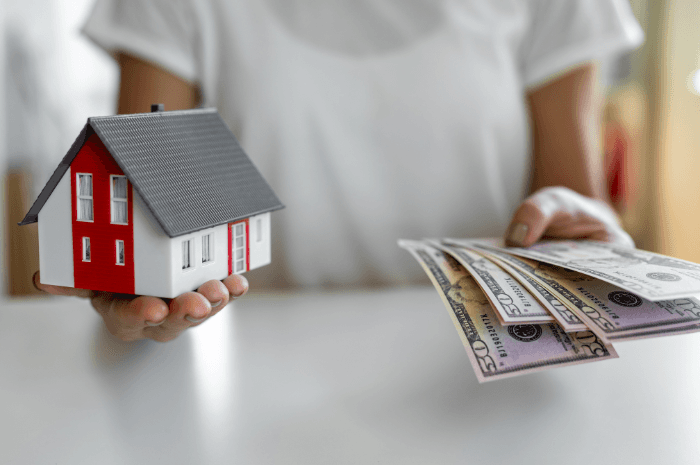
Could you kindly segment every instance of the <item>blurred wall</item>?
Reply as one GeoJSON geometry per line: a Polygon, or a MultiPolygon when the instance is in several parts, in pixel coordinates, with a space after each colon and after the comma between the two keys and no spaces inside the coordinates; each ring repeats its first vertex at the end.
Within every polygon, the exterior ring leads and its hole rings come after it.
{"type": "Polygon", "coordinates": [[[81,36],[79,30],[92,4],[92,0],[3,0],[0,10],[0,124],[0,163],[3,211],[0,238],[2,249],[4,293],[24,294],[32,290],[29,278],[36,267],[36,230],[31,226],[18,227],[16,223],[21,219],[77,135],[89,116],[114,113],[117,70],[112,60],[81,36]]]}
{"type": "Polygon", "coordinates": [[[646,0],[631,0],[632,8],[646,35],[645,44],[630,55],[628,74],[617,90],[610,95],[610,102],[620,110],[621,120],[629,133],[632,152],[630,159],[631,190],[629,207],[623,211],[624,225],[633,237],[638,247],[647,250],[660,251],[659,236],[660,184],[657,173],[656,129],[657,98],[659,83],[663,73],[658,65],[659,43],[663,38],[661,27],[664,21],[663,11],[665,0],[653,2],[646,0]]]}
{"type": "Polygon", "coordinates": [[[658,124],[659,179],[661,186],[660,192],[661,196],[659,244],[663,252],[700,263],[700,247],[697,239],[700,234],[700,91],[693,88],[692,76],[700,66],[700,2],[696,0],[667,0],[663,46],[660,51],[660,59],[664,73],[663,86],[659,93],[658,124]]]}
{"type": "MultiPolygon", "coordinates": [[[[5,18],[5,8],[0,8],[0,207],[8,204],[6,193],[6,186],[4,173],[6,172],[6,144],[2,141],[6,141],[6,106],[4,97],[5,93],[1,90],[5,89],[5,74],[4,65],[6,61],[5,56],[4,32],[5,18]]],[[[6,228],[0,227],[0,261],[4,265],[7,263],[6,245],[6,228]]],[[[6,266],[0,266],[0,281],[4,284],[8,282],[9,278],[6,266]]],[[[0,226],[1,226],[5,224],[4,209],[1,217],[0,215],[0,226]]],[[[0,292],[0,301],[4,300],[4,292],[0,292]]]]}
{"type": "Polygon", "coordinates": [[[631,203],[623,215],[625,225],[634,237],[638,247],[700,262],[700,248],[696,247],[694,237],[700,234],[700,190],[695,188],[695,180],[700,177],[700,94],[691,86],[691,77],[700,66],[700,3],[696,0],[631,0],[631,5],[646,34],[646,44],[631,55],[629,75],[611,93],[610,100],[618,109],[632,139],[633,161],[632,171],[634,190],[631,203]]]}

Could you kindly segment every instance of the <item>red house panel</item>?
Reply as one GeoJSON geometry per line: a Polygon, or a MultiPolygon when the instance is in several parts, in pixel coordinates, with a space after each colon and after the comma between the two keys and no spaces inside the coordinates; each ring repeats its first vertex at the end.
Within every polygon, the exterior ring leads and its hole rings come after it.
{"type": "MultiPolygon", "coordinates": [[[[111,176],[124,174],[97,135],[93,134],[87,140],[73,161],[69,171],[71,178],[71,191],[74,274],[74,287],[79,288],[133,294],[135,286],[134,281],[133,196],[131,184],[127,182],[126,194],[127,224],[113,224],[112,217],[111,176]],[[92,221],[78,220],[80,204],[79,195],[84,200],[89,198],[87,190],[79,192],[79,174],[92,174],[92,221]],[[90,247],[89,260],[84,256],[84,238],[89,238],[90,247]],[[118,253],[120,248],[117,241],[123,241],[123,255],[118,253]]],[[[82,208],[86,209],[86,204],[83,200],[82,208]]]]}

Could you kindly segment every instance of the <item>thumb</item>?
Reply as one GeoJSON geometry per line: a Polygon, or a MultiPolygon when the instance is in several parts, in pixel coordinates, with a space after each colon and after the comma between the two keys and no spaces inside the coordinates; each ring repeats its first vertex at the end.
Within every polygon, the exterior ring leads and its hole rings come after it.
{"type": "Polygon", "coordinates": [[[540,239],[555,218],[556,214],[577,210],[576,206],[580,201],[580,195],[564,187],[547,187],[539,190],[523,201],[514,214],[506,233],[506,242],[508,246],[529,247],[540,239]]]}
{"type": "Polygon", "coordinates": [[[40,278],[40,271],[38,271],[32,276],[33,285],[39,290],[53,295],[74,296],[86,298],[91,298],[94,293],[90,290],[59,286],[44,284],[41,283],[40,278]]]}
{"type": "Polygon", "coordinates": [[[550,222],[551,216],[555,209],[543,207],[540,202],[533,197],[528,197],[518,208],[514,214],[506,234],[506,243],[508,246],[521,247],[527,247],[533,244],[542,237],[550,222]]]}

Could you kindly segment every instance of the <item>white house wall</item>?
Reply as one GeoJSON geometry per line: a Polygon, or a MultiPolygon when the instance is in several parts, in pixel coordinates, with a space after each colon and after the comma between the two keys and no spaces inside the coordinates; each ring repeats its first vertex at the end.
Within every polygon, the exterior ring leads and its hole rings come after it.
{"type": "Polygon", "coordinates": [[[249,223],[249,269],[251,270],[271,263],[271,243],[270,212],[249,218],[249,223]]]}
{"type": "Polygon", "coordinates": [[[199,286],[212,279],[224,279],[228,274],[228,235],[227,224],[207,229],[170,239],[170,251],[172,264],[171,275],[173,290],[173,297],[189,291],[196,290],[199,286]],[[202,236],[214,233],[214,253],[213,262],[202,264],[202,236]],[[186,270],[182,270],[182,243],[186,240],[192,240],[194,247],[192,263],[192,267],[186,270]]]}
{"type": "Polygon", "coordinates": [[[134,245],[134,270],[135,290],[136,294],[150,295],[162,297],[172,297],[171,267],[177,266],[172,262],[170,247],[171,239],[167,236],[145,205],[143,200],[137,192],[133,189],[133,223],[134,245]]]}
{"type": "Polygon", "coordinates": [[[40,257],[41,283],[69,287],[74,287],[73,257],[71,188],[70,175],[66,173],[60,181],[38,215],[38,226],[40,257]]]}

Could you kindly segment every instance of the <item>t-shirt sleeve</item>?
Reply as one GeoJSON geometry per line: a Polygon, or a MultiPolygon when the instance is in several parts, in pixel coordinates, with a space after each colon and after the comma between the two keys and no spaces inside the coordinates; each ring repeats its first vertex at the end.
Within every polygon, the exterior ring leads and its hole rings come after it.
{"type": "Polygon", "coordinates": [[[541,85],[559,73],[584,62],[605,57],[635,48],[643,42],[644,34],[633,14],[627,0],[530,0],[530,24],[521,46],[520,54],[523,83],[526,88],[532,88],[541,85]]]}
{"type": "Polygon", "coordinates": [[[196,48],[196,13],[188,0],[97,0],[82,30],[85,35],[98,46],[109,53],[125,52],[155,64],[191,82],[198,82],[198,72],[196,48]]]}

